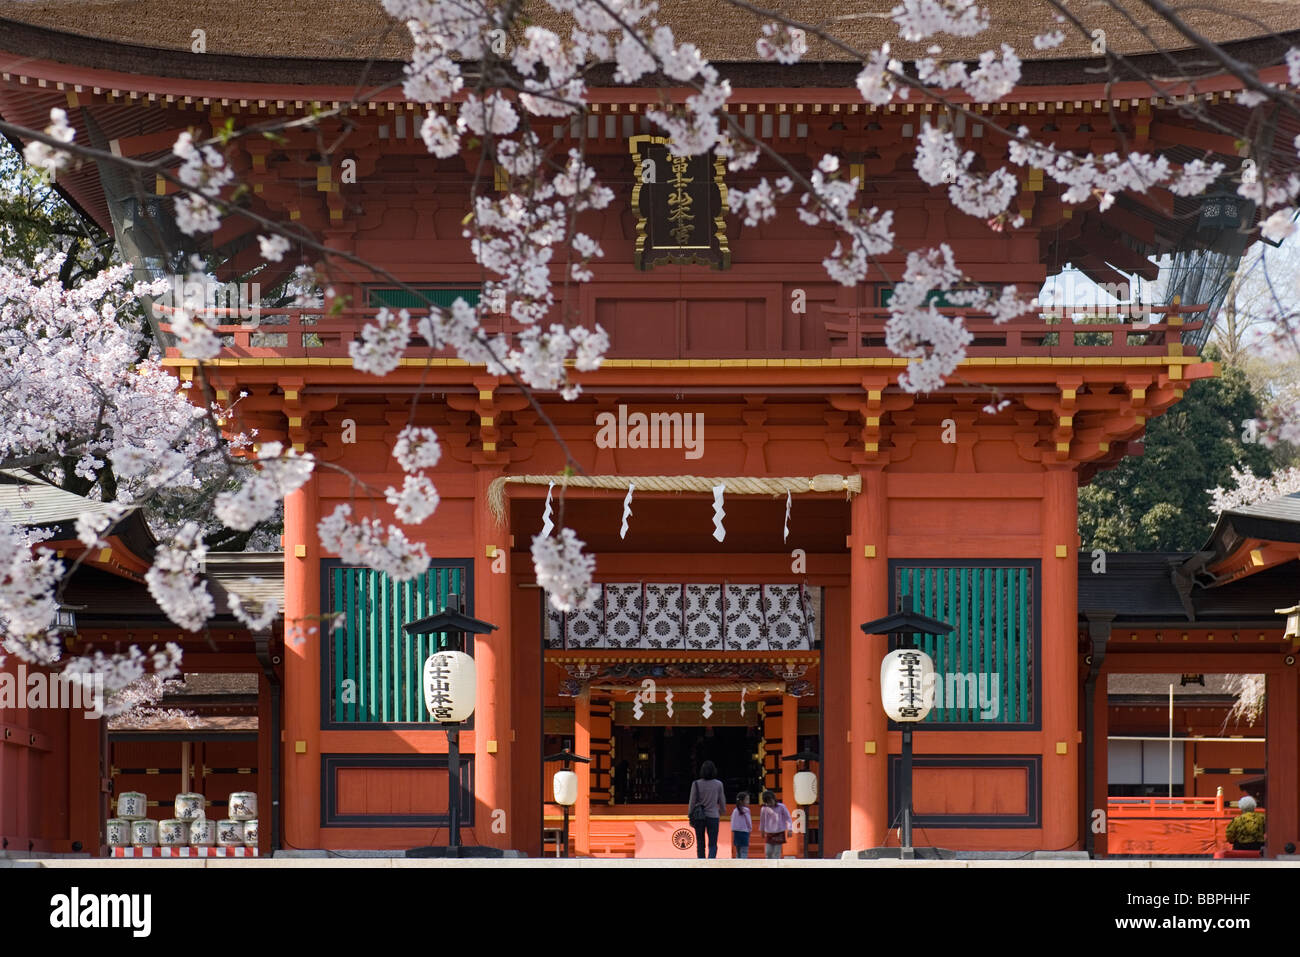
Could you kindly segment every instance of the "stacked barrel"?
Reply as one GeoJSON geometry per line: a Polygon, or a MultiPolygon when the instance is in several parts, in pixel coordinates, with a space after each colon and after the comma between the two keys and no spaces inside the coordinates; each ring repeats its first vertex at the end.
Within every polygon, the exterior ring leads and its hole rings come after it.
{"type": "Polygon", "coordinates": [[[192,792],[176,794],[174,804],[174,817],[160,821],[147,818],[147,796],[141,792],[129,791],[118,795],[117,816],[106,823],[106,843],[109,848],[128,847],[241,847],[256,848],[258,843],[257,796],[254,792],[232,792],[229,797],[227,818],[214,821],[206,817],[204,795],[192,792]]]}

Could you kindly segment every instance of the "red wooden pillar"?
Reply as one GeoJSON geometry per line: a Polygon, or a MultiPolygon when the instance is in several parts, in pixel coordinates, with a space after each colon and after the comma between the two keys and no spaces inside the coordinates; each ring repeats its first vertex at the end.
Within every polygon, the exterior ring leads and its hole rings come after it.
{"type": "MultiPolygon", "coordinates": [[[[67,720],[69,805],[68,842],[81,841],[83,851],[95,853],[100,844],[102,797],[100,776],[102,767],[101,753],[104,746],[104,718],[90,719],[85,711],[78,709],[67,709],[58,713],[67,720]]],[[[54,850],[70,850],[70,847],[55,847],[54,850]]],[[[31,760],[31,766],[37,766],[37,761],[31,760]]]]}
{"type": "Polygon", "coordinates": [[[315,528],[319,517],[319,479],[314,477],[286,498],[284,524],[285,635],[284,716],[283,743],[271,742],[283,748],[283,839],[285,848],[311,849],[321,847],[320,818],[320,670],[321,666],[320,573],[321,552],[315,528]]]}
{"type": "Polygon", "coordinates": [[[508,517],[500,524],[487,507],[489,485],[501,472],[496,468],[477,469],[474,524],[475,617],[499,627],[493,633],[476,636],[474,648],[477,688],[474,727],[474,772],[477,807],[475,834],[480,844],[497,847],[510,847],[512,817],[523,810],[510,807],[510,760],[513,732],[511,722],[511,694],[509,534],[508,517]]]}
{"type": "Polygon", "coordinates": [[[849,593],[847,587],[827,588],[826,603],[825,636],[820,665],[822,693],[819,700],[823,709],[820,748],[822,759],[819,767],[822,793],[819,797],[818,809],[824,855],[832,857],[849,848],[849,771],[851,746],[846,734],[850,726],[848,665],[849,643],[857,639],[850,635],[849,616],[849,593]]]}
{"type": "Polygon", "coordinates": [[[1291,666],[1267,675],[1266,701],[1267,771],[1265,808],[1267,812],[1266,856],[1271,857],[1283,853],[1284,845],[1289,842],[1300,845],[1300,735],[1300,670],[1291,666]]]}
{"type": "MultiPolygon", "coordinates": [[[[801,808],[795,801],[794,776],[798,769],[799,762],[785,759],[798,752],[797,724],[798,720],[798,698],[785,694],[782,698],[782,742],[780,768],[780,783],[781,799],[793,815],[801,808]]],[[[792,856],[805,856],[807,840],[807,819],[804,823],[804,832],[793,836],[793,845],[787,849],[792,856]]]]}
{"type": "Polygon", "coordinates": [[[550,774],[543,775],[542,751],[542,642],[538,614],[538,591],[517,587],[523,578],[521,566],[526,564],[531,572],[531,561],[523,559],[515,567],[518,576],[511,574],[511,655],[513,674],[518,680],[512,680],[512,720],[513,730],[511,770],[512,808],[510,826],[511,846],[533,856],[543,855],[542,804],[552,798],[550,774]],[[533,628],[528,623],[539,623],[533,628]]]}
{"type": "Polygon", "coordinates": [[[1078,725],[1078,692],[1077,635],[1078,631],[1077,570],[1077,475],[1071,465],[1045,470],[1042,505],[1041,646],[1042,690],[1041,694],[1043,767],[1042,780],[1043,820],[1042,847],[1052,849],[1082,847],[1078,824],[1078,750],[1081,746],[1078,725]]]}
{"type": "MultiPolygon", "coordinates": [[[[271,740],[272,728],[276,726],[272,714],[270,683],[264,673],[258,672],[257,786],[261,818],[259,822],[258,845],[260,855],[266,855],[271,849],[274,790],[272,772],[272,761],[273,749],[282,747],[280,742],[271,740]]],[[[188,762],[182,769],[182,788],[187,791],[194,790],[194,782],[187,769],[195,764],[193,747],[187,747],[183,759],[188,762]]]]}
{"type": "Polygon", "coordinates": [[[798,752],[797,733],[798,709],[798,698],[785,694],[782,699],[782,718],[783,722],[782,735],[781,758],[779,772],[781,799],[792,810],[796,807],[794,800],[793,777],[797,770],[797,762],[784,759],[798,752]]]}
{"type": "MultiPolygon", "coordinates": [[[[888,828],[888,790],[887,719],[882,709],[879,684],[880,668],[888,642],[884,636],[866,636],[858,630],[862,623],[886,616],[892,610],[888,592],[888,509],[883,468],[864,470],[861,491],[851,502],[849,660],[849,849],[859,850],[883,844],[888,828]]],[[[838,729],[826,728],[827,736],[843,733],[838,729]]]]}
{"type": "MultiPolygon", "coordinates": [[[[590,856],[590,794],[591,780],[590,765],[585,762],[577,762],[574,768],[577,776],[577,802],[574,809],[572,838],[577,856],[590,856]]],[[[590,688],[585,688],[575,699],[575,728],[574,753],[585,756],[590,754],[591,737],[590,688]]]]}

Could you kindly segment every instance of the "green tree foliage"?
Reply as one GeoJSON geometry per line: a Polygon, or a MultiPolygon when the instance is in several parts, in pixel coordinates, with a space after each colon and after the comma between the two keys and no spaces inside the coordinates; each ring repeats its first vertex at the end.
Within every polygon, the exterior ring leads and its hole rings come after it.
{"type": "MultiPolygon", "coordinates": [[[[1193,381],[1184,398],[1164,414],[1148,422],[1144,455],[1127,457],[1116,467],[1095,477],[1091,484],[1079,491],[1079,530],[1085,550],[1096,548],[1118,551],[1162,550],[1193,551],[1204,545],[1214,521],[1208,489],[1231,486],[1229,475],[1233,467],[1248,466],[1256,475],[1271,476],[1276,463],[1292,456],[1289,448],[1268,449],[1247,433],[1242,423],[1259,415],[1262,405],[1244,372],[1239,367],[1225,366],[1220,377],[1193,381]]],[[[1207,360],[1219,358],[1213,347],[1205,352],[1207,360]]]]}
{"type": "Polygon", "coordinates": [[[18,151],[7,141],[0,137],[0,257],[15,268],[33,269],[39,260],[61,252],[66,257],[58,276],[64,286],[74,286],[121,260],[115,258],[116,247],[113,237],[92,220],[76,211],[49,181],[26,165],[18,151]]]}

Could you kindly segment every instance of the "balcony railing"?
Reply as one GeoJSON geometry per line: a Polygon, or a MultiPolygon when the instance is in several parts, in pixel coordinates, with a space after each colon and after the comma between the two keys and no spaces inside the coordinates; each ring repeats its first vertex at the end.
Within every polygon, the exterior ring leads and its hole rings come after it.
{"type": "MultiPolygon", "coordinates": [[[[1181,344],[1183,333],[1201,329],[1203,321],[1188,321],[1185,315],[1205,312],[1207,306],[1176,306],[1178,313],[1167,312],[1156,322],[1103,321],[1109,318],[1121,319],[1119,311],[1085,315],[1078,311],[1066,313],[1043,313],[1036,317],[1019,317],[1004,323],[996,323],[989,317],[950,307],[937,310],[944,315],[966,315],[965,326],[974,339],[967,349],[968,357],[1017,356],[1123,356],[1168,355],[1170,345],[1181,344]]],[[[823,306],[832,357],[880,357],[891,355],[885,344],[885,327],[889,319],[889,310],[882,307],[846,308],[823,306]]]]}
{"type": "MultiPolygon", "coordinates": [[[[886,307],[820,307],[820,316],[810,313],[800,331],[800,344],[791,347],[788,330],[770,327],[756,333],[752,325],[729,334],[716,323],[697,327],[682,319],[668,315],[650,336],[642,324],[616,323],[606,327],[612,343],[607,355],[612,359],[887,358],[895,356],[885,345],[886,307]]],[[[966,314],[966,327],[974,338],[966,353],[970,358],[1019,356],[1084,357],[1162,356],[1177,352],[1185,334],[1201,329],[1204,320],[1187,318],[1206,311],[1206,305],[1172,306],[1153,318],[1160,321],[1120,321],[1120,314],[1091,315],[1048,313],[996,323],[986,316],[948,308],[939,310],[946,315],[966,314]]],[[[359,339],[362,326],[372,320],[377,310],[358,308],[330,311],[320,307],[282,307],[262,309],[256,319],[241,320],[235,309],[209,309],[206,314],[226,321],[215,329],[223,340],[223,358],[347,359],[349,343],[359,339]]],[[[405,353],[409,359],[455,358],[453,349],[434,349],[416,335],[405,353]]],[[[524,326],[505,316],[491,316],[487,325],[490,334],[517,335],[524,326]]],[[[165,315],[171,310],[159,305],[158,311],[165,315]]],[[[413,320],[424,313],[411,309],[413,320]]],[[[162,330],[171,332],[170,324],[162,322],[162,330]]],[[[168,356],[179,356],[178,350],[170,348],[168,356]]]]}

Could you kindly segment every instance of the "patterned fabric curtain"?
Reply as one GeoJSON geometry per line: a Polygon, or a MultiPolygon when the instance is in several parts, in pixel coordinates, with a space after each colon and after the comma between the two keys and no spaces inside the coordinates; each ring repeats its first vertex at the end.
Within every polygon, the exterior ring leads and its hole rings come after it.
{"type": "Polygon", "coordinates": [[[564,615],[546,602],[545,647],[557,649],[621,649],[722,651],[811,650],[821,637],[820,626],[821,587],[792,584],[769,585],[725,584],[610,583],[591,586],[589,608],[564,615]]]}

